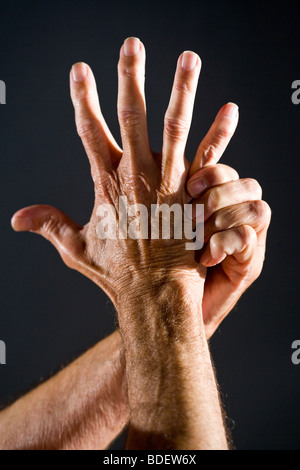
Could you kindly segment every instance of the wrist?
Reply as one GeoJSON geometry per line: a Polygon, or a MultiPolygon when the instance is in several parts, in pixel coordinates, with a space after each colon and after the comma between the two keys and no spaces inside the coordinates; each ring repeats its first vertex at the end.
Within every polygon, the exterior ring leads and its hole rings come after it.
{"type": "Polygon", "coordinates": [[[160,270],[142,275],[137,275],[130,284],[125,284],[119,289],[116,305],[121,331],[126,329],[126,337],[134,336],[136,341],[143,336],[143,332],[154,335],[153,341],[167,341],[174,340],[191,342],[204,328],[202,317],[202,307],[203,285],[200,278],[192,273],[182,273],[182,271],[168,271],[160,270]]]}
{"type": "Polygon", "coordinates": [[[128,448],[161,448],[186,449],[189,444],[194,448],[201,448],[205,445],[198,436],[201,430],[200,421],[202,416],[207,417],[208,431],[215,428],[215,421],[222,430],[222,419],[217,390],[202,318],[202,304],[203,284],[199,278],[168,271],[144,276],[123,290],[118,302],[118,314],[123,352],[126,365],[126,374],[129,406],[130,410],[130,431],[127,444],[128,448]],[[195,405],[198,411],[194,413],[195,405]]]}
{"type": "Polygon", "coordinates": [[[175,373],[177,385],[181,384],[181,369],[187,367],[186,360],[191,366],[191,359],[197,363],[199,358],[210,360],[205,334],[205,328],[202,320],[201,303],[202,296],[198,284],[198,298],[191,294],[191,284],[184,282],[178,278],[172,278],[168,275],[167,280],[162,276],[151,280],[151,288],[142,284],[134,285],[136,290],[131,289],[127,297],[123,298],[118,310],[119,325],[123,343],[123,351],[125,360],[129,394],[133,394],[135,398],[129,401],[139,402],[138,396],[149,397],[150,403],[153,399],[152,388],[148,383],[153,381],[153,377],[159,383],[171,383],[174,388],[174,373],[175,373]]]}

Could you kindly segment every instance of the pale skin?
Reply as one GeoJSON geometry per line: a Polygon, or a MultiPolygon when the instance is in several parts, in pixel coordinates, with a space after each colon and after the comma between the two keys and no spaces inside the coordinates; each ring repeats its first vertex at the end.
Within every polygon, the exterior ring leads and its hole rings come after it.
{"type": "Polygon", "coordinates": [[[94,78],[89,67],[81,62],[73,67],[70,76],[71,95],[75,110],[76,125],[90,161],[95,188],[95,206],[89,223],[82,228],[58,210],[49,206],[32,206],[17,212],[11,221],[15,230],[29,230],[40,234],[52,242],[67,265],[89,277],[109,295],[117,310],[122,340],[122,358],[119,353],[121,342],[118,331],[97,345],[76,362],[0,414],[0,448],[106,448],[130,418],[127,448],[194,449],[228,448],[216,384],[210,358],[207,341],[247,288],[260,274],[264,259],[266,236],[270,220],[270,207],[263,201],[260,185],[254,179],[240,179],[236,171],[218,162],[235,130],[238,120],[238,107],[230,102],[220,110],[210,130],[201,143],[191,165],[183,156],[192,116],[193,105],[201,63],[197,54],[188,51],[179,57],[169,106],[166,113],[162,152],[158,154],[151,151],[148,140],[143,82],[145,50],[141,42],[130,37],[121,48],[118,70],[119,76],[118,112],[123,150],[115,142],[106,125],[100,110],[94,78]],[[172,240],[100,240],[95,236],[96,208],[102,202],[116,203],[118,195],[126,195],[129,200],[146,204],[155,203],[191,202],[205,204],[205,245],[199,261],[179,243],[172,240]],[[86,393],[83,400],[80,391],[83,383],[90,384],[91,393],[86,393]],[[88,410],[88,421],[83,413],[75,412],[75,402],[78,410],[88,410]],[[29,413],[33,403],[40,403],[33,415],[29,413]],[[53,390],[65,390],[59,399],[53,390]]]}

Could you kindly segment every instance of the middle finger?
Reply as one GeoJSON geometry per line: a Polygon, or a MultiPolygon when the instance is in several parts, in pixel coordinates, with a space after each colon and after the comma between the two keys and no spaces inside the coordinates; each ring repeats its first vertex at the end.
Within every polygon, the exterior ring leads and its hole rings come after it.
{"type": "Polygon", "coordinates": [[[134,165],[138,165],[144,160],[148,160],[152,159],[149,143],[146,116],[146,109],[144,93],[145,55],[145,48],[138,38],[131,37],[125,40],[120,52],[120,59],[118,65],[118,116],[119,120],[124,154],[129,164],[130,160],[134,165]]]}

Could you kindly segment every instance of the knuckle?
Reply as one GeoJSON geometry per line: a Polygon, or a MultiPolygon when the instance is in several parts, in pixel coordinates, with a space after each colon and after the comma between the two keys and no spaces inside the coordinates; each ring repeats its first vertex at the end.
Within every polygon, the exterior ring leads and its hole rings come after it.
{"type": "Polygon", "coordinates": [[[132,79],[137,79],[139,74],[139,71],[137,66],[133,64],[127,65],[122,61],[120,61],[118,66],[119,74],[122,77],[132,79]]]}
{"type": "Polygon", "coordinates": [[[164,120],[164,129],[165,135],[173,140],[177,141],[181,141],[187,134],[188,130],[188,126],[187,122],[183,119],[176,117],[176,118],[168,116],[166,116],[164,120]]]}
{"type": "Polygon", "coordinates": [[[249,203],[249,210],[253,218],[257,219],[261,221],[265,222],[269,216],[270,212],[269,206],[268,205],[265,201],[261,200],[257,200],[249,203]]]}
{"type": "Polygon", "coordinates": [[[155,190],[152,186],[148,179],[147,175],[142,172],[135,173],[135,174],[123,172],[120,176],[120,188],[122,193],[126,195],[131,203],[136,203],[138,198],[139,201],[147,201],[155,194],[155,190]]]}
{"type": "Polygon", "coordinates": [[[242,243],[243,249],[242,247],[243,250],[254,241],[255,241],[256,237],[255,231],[249,226],[244,225],[237,228],[237,233],[242,243]]]}
{"type": "Polygon", "coordinates": [[[190,80],[185,80],[181,78],[181,80],[176,80],[174,83],[174,89],[181,94],[188,94],[192,93],[193,89],[193,85],[190,80]]]}
{"type": "Polygon", "coordinates": [[[269,223],[271,219],[272,213],[271,209],[268,203],[267,202],[262,200],[261,202],[262,204],[262,214],[266,223],[269,223]]]}
{"type": "Polygon", "coordinates": [[[209,245],[211,254],[213,258],[215,258],[217,257],[217,253],[219,249],[220,243],[220,238],[219,233],[216,233],[212,235],[209,241],[209,245]]]}
{"type": "Polygon", "coordinates": [[[130,107],[126,107],[128,108],[123,108],[119,109],[118,113],[120,124],[125,130],[127,129],[129,130],[133,128],[135,128],[140,125],[141,119],[141,113],[139,109],[138,108],[130,107]]]}
{"type": "Polygon", "coordinates": [[[204,164],[208,162],[209,161],[217,161],[218,159],[218,147],[205,140],[203,140],[200,146],[200,150],[202,155],[202,163],[204,164]]]}
{"type": "Polygon", "coordinates": [[[239,180],[240,177],[239,176],[238,172],[234,169],[228,166],[227,167],[226,172],[229,178],[230,178],[234,181],[235,180],[239,180]]]}
{"type": "Polygon", "coordinates": [[[212,235],[209,241],[210,246],[212,254],[213,252],[215,253],[220,245],[221,245],[222,241],[222,234],[221,232],[217,232],[212,235]]]}
{"type": "Polygon", "coordinates": [[[221,198],[221,192],[217,189],[219,188],[213,188],[207,192],[206,201],[206,208],[207,212],[211,213],[215,211],[220,206],[221,198]]]}
{"type": "Polygon", "coordinates": [[[231,167],[227,165],[219,163],[214,165],[212,165],[205,168],[210,169],[212,178],[220,184],[223,182],[227,182],[232,181],[239,180],[239,175],[237,171],[231,167]]]}
{"type": "Polygon", "coordinates": [[[77,132],[80,138],[88,143],[91,143],[99,140],[99,137],[96,120],[92,119],[85,119],[83,120],[78,122],[77,125],[77,132]]]}
{"type": "Polygon", "coordinates": [[[225,217],[221,211],[219,211],[214,215],[212,223],[213,221],[212,231],[215,232],[221,231],[225,226],[226,216],[225,217]]]}
{"type": "Polygon", "coordinates": [[[59,231],[60,227],[59,220],[55,213],[51,213],[44,222],[41,228],[41,232],[45,238],[50,239],[52,235],[53,236],[57,235],[59,231]]]}
{"type": "Polygon", "coordinates": [[[215,138],[217,143],[220,144],[225,140],[226,141],[231,138],[232,132],[231,128],[223,124],[222,124],[218,126],[215,131],[215,138]]]}
{"type": "Polygon", "coordinates": [[[252,178],[246,178],[242,180],[241,180],[245,185],[247,189],[259,199],[261,199],[262,195],[262,189],[258,181],[252,178]]]}
{"type": "Polygon", "coordinates": [[[259,217],[260,217],[261,210],[260,205],[260,201],[253,201],[249,203],[248,208],[249,212],[251,216],[251,218],[255,219],[259,217]]]}

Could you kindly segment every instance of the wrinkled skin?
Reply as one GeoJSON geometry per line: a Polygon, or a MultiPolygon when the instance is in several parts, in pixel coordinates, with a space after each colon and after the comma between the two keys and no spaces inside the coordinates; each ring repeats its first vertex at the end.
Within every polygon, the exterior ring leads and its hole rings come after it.
{"type": "Polygon", "coordinates": [[[262,199],[261,187],[254,179],[240,179],[236,171],[218,162],[235,130],[238,120],[238,107],[230,102],[220,110],[212,126],[200,145],[192,164],[183,156],[191,121],[194,101],[201,64],[199,57],[191,52],[185,52],[179,57],[170,102],[165,117],[162,151],[158,154],[152,151],[149,144],[146,117],[144,93],[144,75],[145,49],[141,42],[130,37],[121,48],[118,70],[119,81],[118,112],[123,149],[119,148],[107,127],[100,109],[95,81],[91,70],[86,64],[80,63],[74,65],[70,74],[71,95],[75,111],[76,125],[90,162],[95,191],[95,204],[89,221],[83,228],[71,220],[63,213],[49,205],[32,206],[18,211],[11,220],[15,230],[29,230],[40,234],[53,243],[67,266],[77,270],[91,279],[107,293],[117,308],[131,296],[143,295],[143,290],[171,278],[179,279],[195,302],[202,305],[202,311],[207,337],[211,336],[222,320],[234,306],[243,292],[259,275],[263,265],[267,230],[270,222],[270,208],[262,199]],[[100,240],[95,231],[100,218],[96,213],[99,205],[105,203],[112,204],[118,212],[119,196],[127,196],[129,204],[142,203],[149,208],[151,204],[197,203],[205,205],[205,245],[201,252],[187,251],[185,245],[186,240],[134,240],[130,239],[100,240]]]}

